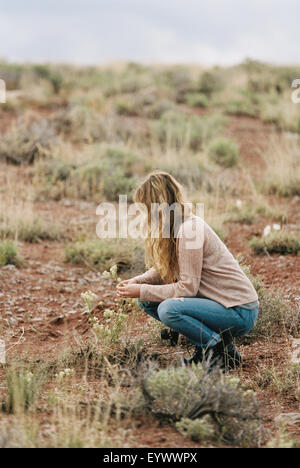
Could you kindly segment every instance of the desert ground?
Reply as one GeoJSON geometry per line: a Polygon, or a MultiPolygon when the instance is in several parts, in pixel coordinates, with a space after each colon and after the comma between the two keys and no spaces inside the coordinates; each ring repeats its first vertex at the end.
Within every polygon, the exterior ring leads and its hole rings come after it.
{"type": "Polygon", "coordinates": [[[0,77],[6,81],[6,103],[0,104],[0,336],[5,343],[6,361],[0,368],[0,447],[300,447],[300,359],[298,355],[300,332],[300,105],[291,101],[291,81],[300,77],[300,69],[295,67],[277,67],[250,60],[235,67],[206,69],[195,66],[148,66],[132,63],[92,67],[0,64],[0,77]],[[182,183],[191,202],[205,204],[205,218],[237,258],[257,289],[261,305],[258,323],[252,333],[236,341],[243,358],[243,366],[224,375],[219,372],[207,374],[205,367],[183,369],[178,365],[179,357],[193,353],[191,345],[181,336],[176,347],[159,337],[163,326],[143,313],[134,300],[124,301],[116,297],[116,284],[120,280],[145,271],[143,241],[126,239],[98,239],[96,207],[105,200],[117,205],[119,194],[127,194],[130,203],[134,189],[147,173],[155,169],[167,170],[182,183]]]}

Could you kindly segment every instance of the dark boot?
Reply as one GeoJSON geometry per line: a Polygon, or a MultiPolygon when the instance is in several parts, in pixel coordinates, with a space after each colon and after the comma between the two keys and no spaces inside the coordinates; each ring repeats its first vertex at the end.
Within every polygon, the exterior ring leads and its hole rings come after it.
{"type": "Polygon", "coordinates": [[[224,372],[239,367],[242,363],[242,359],[240,354],[231,342],[226,347],[223,341],[215,346],[209,349],[196,346],[194,354],[191,358],[182,358],[181,363],[186,366],[188,365],[197,364],[201,362],[208,362],[209,366],[209,373],[214,368],[218,366],[224,372]]]}
{"type": "Polygon", "coordinates": [[[205,352],[204,348],[196,346],[195,349],[193,356],[189,358],[184,358],[186,357],[181,358],[181,364],[184,366],[192,365],[193,363],[196,364],[203,361],[205,357],[205,352]]]}
{"type": "Polygon", "coordinates": [[[196,364],[203,362],[207,362],[209,366],[209,371],[211,371],[214,367],[219,366],[222,368],[224,365],[224,356],[223,349],[217,346],[212,348],[208,348],[200,347],[196,346],[193,356],[190,358],[181,358],[181,364],[185,366],[196,364]]]}
{"type": "Polygon", "coordinates": [[[176,346],[178,342],[179,334],[179,333],[171,329],[164,329],[162,330],[161,331],[161,339],[166,340],[168,340],[169,338],[171,346],[176,346]]]}
{"type": "Polygon", "coordinates": [[[224,351],[224,357],[225,367],[227,370],[234,369],[242,365],[242,358],[239,352],[234,346],[231,342],[229,345],[227,345],[224,351]]]}

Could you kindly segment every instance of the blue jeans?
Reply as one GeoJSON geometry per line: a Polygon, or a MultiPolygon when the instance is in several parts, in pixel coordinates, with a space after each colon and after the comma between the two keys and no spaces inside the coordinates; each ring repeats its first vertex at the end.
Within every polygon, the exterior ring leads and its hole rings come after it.
{"type": "Polygon", "coordinates": [[[203,298],[188,298],[181,298],[167,299],[162,302],[139,302],[140,307],[148,314],[157,320],[161,321],[167,326],[187,337],[195,346],[210,348],[216,345],[221,337],[221,333],[228,332],[234,337],[245,335],[254,327],[258,316],[258,308],[250,310],[246,309],[241,306],[226,308],[215,301],[203,298]]]}

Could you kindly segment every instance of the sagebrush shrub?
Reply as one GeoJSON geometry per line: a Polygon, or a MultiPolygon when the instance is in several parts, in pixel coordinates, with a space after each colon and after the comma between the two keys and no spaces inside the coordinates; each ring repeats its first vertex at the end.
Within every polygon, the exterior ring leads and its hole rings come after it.
{"type": "Polygon", "coordinates": [[[230,100],[226,102],[225,107],[225,112],[230,115],[245,116],[255,117],[258,113],[258,111],[251,101],[246,99],[237,99],[233,100],[230,100]]]}
{"type": "Polygon", "coordinates": [[[198,88],[200,92],[208,96],[209,97],[213,94],[219,91],[223,88],[224,85],[222,77],[222,74],[219,72],[204,71],[200,76],[198,88]]]}
{"type": "Polygon", "coordinates": [[[176,427],[180,433],[186,437],[189,437],[192,441],[197,442],[208,440],[212,440],[215,434],[215,430],[213,425],[209,419],[209,415],[201,419],[197,419],[193,420],[186,418],[182,418],[177,424],[176,422],[176,427]]]}
{"type": "Polygon", "coordinates": [[[185,100],[188,105],[192,107],[195,107],[206,108],[209,106],[209,102],[210,102],[208,98],[205,94],[193,92],[190,92],[185,95],[185,100]]]}
{"type": "Polygon", "coordinates": [[[65,257],[68,262],[75,264],[83,264],[100,271],[109,269],[111,266],[116,264],[120,270],[128,270],[132,271],[135,269],[143,270],[143,248],[135,242],[124,242],[124,239],[121,243],[117,240],[109,239],[104,240],[96,239],[87,241],[79,242],[67,245],[65,251],[65,257]]]}
{"type": "Polygon", "coordinates": [[[51,149],[58,144],[58,139],[53,126],[46,120],[42,120],[30,122],[26,122],[20,119],[17,123],[12,126],[1,138],[0,145],[0,159],[16,165],[27,164],[31,164],[36,160],[51,156],[51,149]]]}
{"type": "Polygon", "coordinates": [[[299,255],[300,251],[300,237],[294,233],[283,231],[274,231],[260,238],[254,237],[250,240],[249,244],[252,249],[256,254],[263,255],[278,253],[282,255],[291,254],[299,255]]]}
{"type": "Polygon", "coordinates": [[[83,106],[75,105],[56,113],[53,118],[53,122],[57,132],[70,139],[73,143],[80,142],[91,143],[105,141],[107,137],[107,127],[103,115],[83,106]]]}
{"type": "Polygon", "coordinates": [[[6,367],[7,396],[1,407],[5,412],[12,413],[24,412],[29,409],[34,403],[41,387],[44,382],[45,374],[41,369],[36,369],[30,370],[21,365],[14,365],[11,367],[6,367]]]}
{"type": "Polygon", "coordinates": [[[245,265],[241,265],[243,270],[251,281],[258,295],[259,301],[259,313],[257,322],[254,328],[249,334],[250,337],[256,338],[273,336],[277,334],[281,334],[285,332],[285,320],[287,309],[287,304],[283,297],[282,291],[276,289],[267,290],[260,276],[258,275],[252,276],[250,267],[245,265]]]}
{"type": "Polygon", "coordinates": [[[87,158],[69,163],[57,158],[50,161],[42,161],[35,165],[35,176],[34,181],[38,188],[39,196],[43,198],[50,197],[56,199],[65,198],[73,198],[99,201],[104,198],[110,201],[119,201],[119,194],[127,194],[130,201],[132,200],[132,196],[133,190],[137,184],[140,176],[145,174],[151,168],[150,164],[139,155],[122,148],[98,145],[93,147],[92,156],[88,154],[87,158]]]}
{"type": "Polygon", "coordinates": [[[300,195],[300,166],[299,147],[298,140],[293,138],[284,137],[275,137],[270,141],[269,148],[262,155],[266,165],[266,167],[263,172],[263,178],[260,186],[263,193],[274,194],[285,197],[288,197],[300,195]]]}
{"type": "Polygon", "coordinates": [[[257,214],[254,208],[250,205],[245,205],[241,207],[233,206],[228,214],[226,218],[226,222],[227,221],[244,224],[250,224],[248,225],[255,223],[257,220],[257,214]]]}
{"type": "Polygon", "coordinates": [[[173,111],[168,111],[163,114],[159,120],[152,125],[152,133],[158,140],[161,144],[163,148],[177,148],[175,149],[188,148],[196,151],[201,148],[203,144],[219,133],[225,124],[225,120],[223,116],[219,115],[213,115],[200,117],[195,115],[189,115],[183,112],[173,111]]]}
{"type": "MultiPolygon", "coordinates": [[[[149,373],[142,380],[142,389],[149,408],[156,417],[170,420],[176,423],[183,419],[196,420],[209,416],[218,436],[227,442],[243,446],[255,446],[259,444],[260,432],[258,405],[254,392],[243,389],[238,378],[230,376],[224,376],[218,369],[209,374],[205,366],[198,365],[190,367],[170,367],[158,370],[150,369],[149,373]]],[[[182,423],[181,428],[185,425],[182,423]]]]}
{"type": "Polygon", "coordinates": [[[17,249],[16,249],[15,245],[11,242],[6,241],[4,242],[0,242],[0,267],[2,267],[6,265],[10,265],[10,264],[18,266],[19,265],[23,262],[21,258],[18,255],[17,249]]]}
{"type": "Polygon", "coordinates": [[[54,223],[49,223],[45,221],[40,217],[31,213],[25,214],[27,213],[20,214],[16,216],[11,212],[9,214],[2,217],[0,215],[0,237],[14,239],[31,243],[36,243],[45,240],[53,241],[56,240],[62,240],[64,236],[58,224],[54,223]]]}
{"type": "Polygon", "coordinates": [[[239,156],[239,149],[237,143],[227,138],[223,137],[218,137],[212,141],[209,145],[208,150],[210,157],[218,164],[224,167],[229,168],[234,166],[237,164],[239,156]]]}

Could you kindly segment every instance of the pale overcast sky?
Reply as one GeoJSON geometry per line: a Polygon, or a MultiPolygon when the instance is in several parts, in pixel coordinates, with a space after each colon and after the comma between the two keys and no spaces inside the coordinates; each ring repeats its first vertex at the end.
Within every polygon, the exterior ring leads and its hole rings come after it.
{"type": "Polygon", "coordinates": [[[83,64],[93,64],[121,60],[152,62],[189,62],[204,64],[231,64],[239,62],[248,57],[275,63],[300,63],[300,0],[88,0],[0,0],[0,57],[13,61],[68,62],[83,64]]]}

